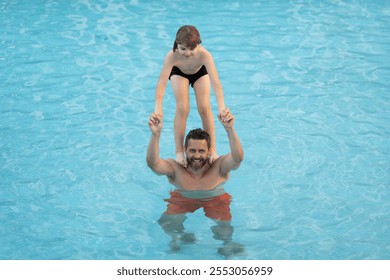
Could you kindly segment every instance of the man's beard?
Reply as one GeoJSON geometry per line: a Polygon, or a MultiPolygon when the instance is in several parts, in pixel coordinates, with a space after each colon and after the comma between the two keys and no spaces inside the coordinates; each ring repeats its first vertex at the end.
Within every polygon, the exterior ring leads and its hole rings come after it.
{"type": "Polygon", "coordinates": [[[201,169],[206,163],[206,159],[201,158],[197,159],[192,158],[190,159],[189,160],[189,166],[194,169],[201,169]]]}

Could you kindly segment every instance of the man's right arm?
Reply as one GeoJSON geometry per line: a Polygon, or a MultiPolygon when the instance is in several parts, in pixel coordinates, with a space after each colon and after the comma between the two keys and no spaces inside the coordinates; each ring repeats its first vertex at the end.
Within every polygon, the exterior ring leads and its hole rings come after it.
{"type": "Polygon", "coordinates": [[[160,158],[159,153],[159,140],[161,135],[162,127],[162,123],[161,116],[157,115],[153,113],[150,117],[148,122],[152,135],[149,142],[146,158],[147,164],[156,174],[161,175],[165,175],[169,177],[174,177],[174,169],[172,165],[166,160],[160,158]]]}

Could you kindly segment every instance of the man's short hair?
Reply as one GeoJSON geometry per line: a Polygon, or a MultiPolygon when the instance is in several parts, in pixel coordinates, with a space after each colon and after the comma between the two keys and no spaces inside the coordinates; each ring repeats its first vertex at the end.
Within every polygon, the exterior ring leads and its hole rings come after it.
{"type": "Polygon", "coordinates": [[[206,140],[208,148],[209,150],[211,145],[210,140],[210,135],[204,130],[200,128],[198,128],[190,131],[187,135],[185,139],[185,148],[189,147],[188,146],[188,142],[190,139],[197,140],[206,140]]]}

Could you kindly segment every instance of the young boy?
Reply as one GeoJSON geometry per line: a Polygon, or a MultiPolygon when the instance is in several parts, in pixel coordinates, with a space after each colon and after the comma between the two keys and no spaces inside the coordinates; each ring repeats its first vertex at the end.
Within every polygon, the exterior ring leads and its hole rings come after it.
{"type": "Polygon", "coordinates": [[[214,120],[210,104],[210,82],[216,96],[219,114],[223,117],[228,113],[225,107],[223,91],[213,59],[211,55],[205,48],[200,45],[201,41],[199,31],[193,26],[185,25],[178,30],[172,50],[166,55],[155,92],[155,114],[163,116],[162,107],[163,97],[168,79],[170,79],[176,102],[176,110],[174,122],[174,136],[176,148],[176,161],[185,167],[187,163],[185,157],[183,144],[187,118],[189,113],[189,84],[193,87],[196,96],[197,108],[202,120],[203,129],[209,133],[211,138],[211,144],[209,161],[212,162],[217,158],[214,120]]]}

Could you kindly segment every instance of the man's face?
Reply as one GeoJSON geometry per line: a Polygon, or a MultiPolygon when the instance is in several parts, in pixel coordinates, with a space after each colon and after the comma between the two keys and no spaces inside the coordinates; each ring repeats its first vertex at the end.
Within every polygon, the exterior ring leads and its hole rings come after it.
{"type": "Polygon", "coordinates": [[[201,169],[206,163],[207,163],[210,151],[209,151],[206,140],[201,140],[189,139],[188,141],[188,145],[186,149],[186,155],[188,163],[189,166],[195,170],[201,169]]]}

